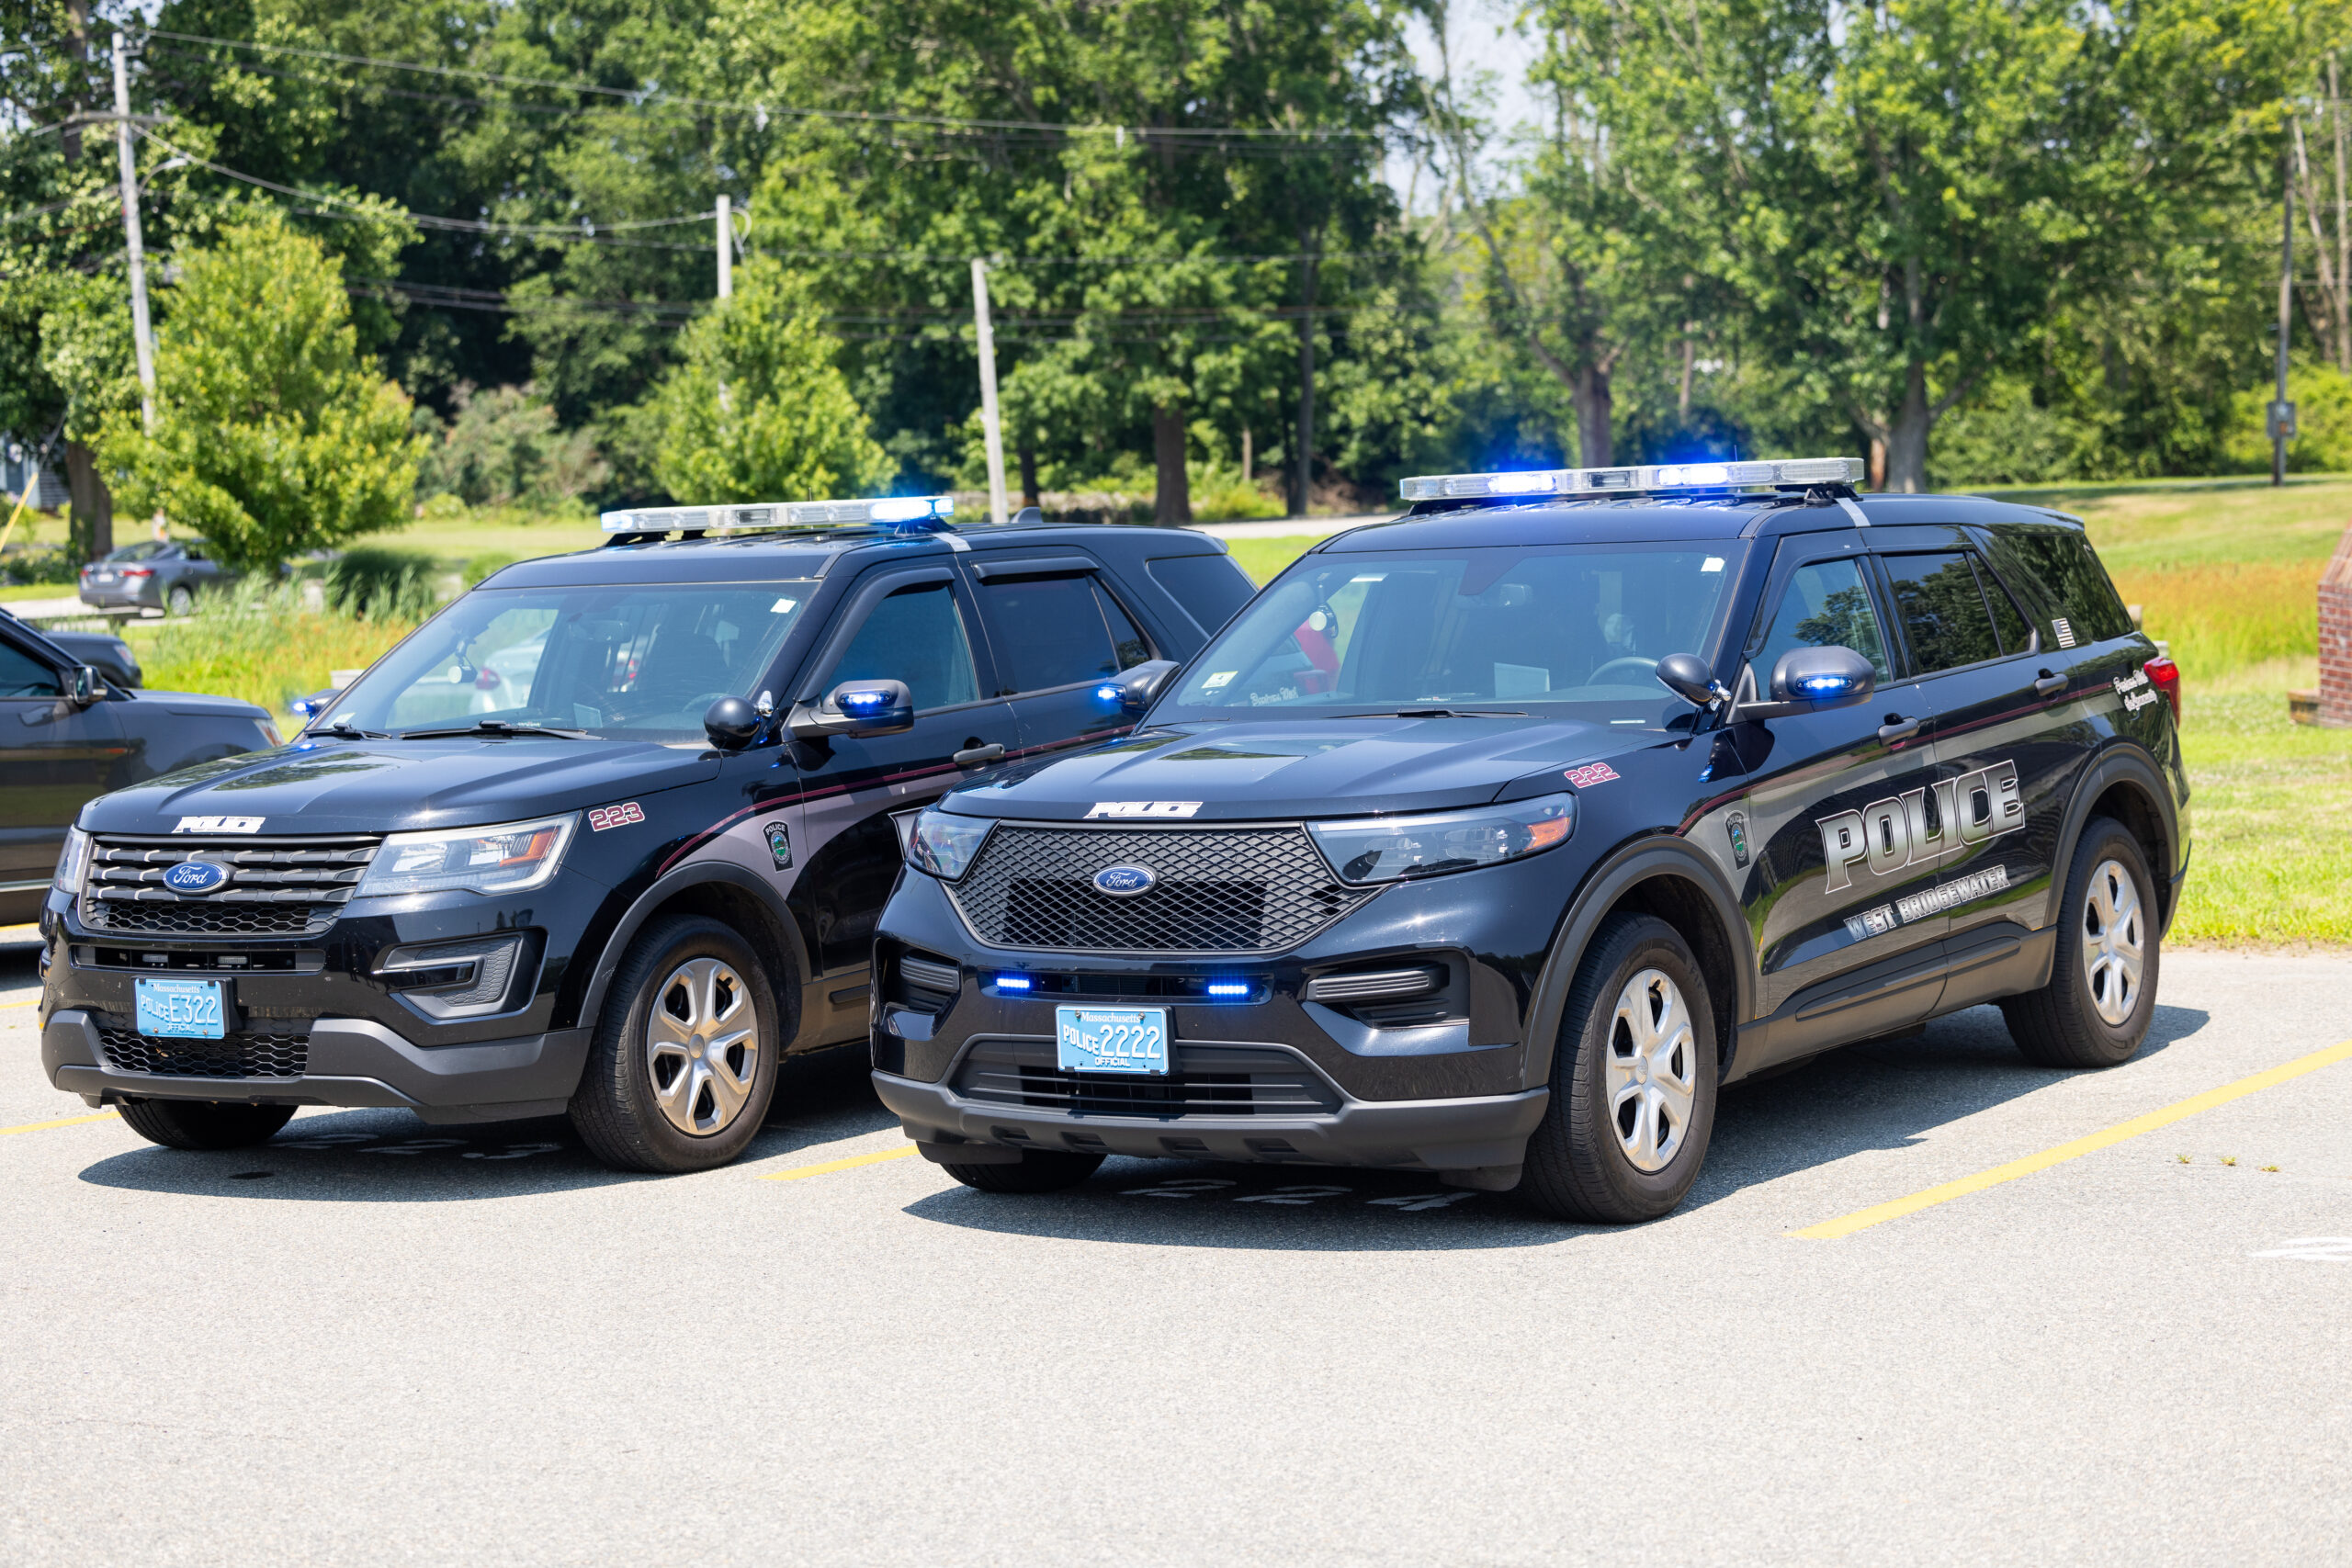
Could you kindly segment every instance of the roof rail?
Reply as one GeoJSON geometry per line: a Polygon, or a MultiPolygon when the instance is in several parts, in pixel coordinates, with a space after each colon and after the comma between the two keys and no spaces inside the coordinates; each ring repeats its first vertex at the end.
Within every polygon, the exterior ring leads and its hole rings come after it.
{"type": "Polygon", "coordinates": [[[953,527],[954,502],[950,495],[643,508],[606,512],[601,514],[601,530],[609,535],[656,536],[670,533],[704,534],[874,526],[909,533],[934,532],[953,527]]]}
{"type": "Polygon", "coordinates": [[[1400,482],[1402,499],[1411,502],[1464,499],[1521,500],[1546,497],[1646,494],[1668,491],[1721,491],[1725,490],[1854,485],[1865,476],[1862,460],[1848,457],[1516,471],[1407,478],[1400,482]]]}

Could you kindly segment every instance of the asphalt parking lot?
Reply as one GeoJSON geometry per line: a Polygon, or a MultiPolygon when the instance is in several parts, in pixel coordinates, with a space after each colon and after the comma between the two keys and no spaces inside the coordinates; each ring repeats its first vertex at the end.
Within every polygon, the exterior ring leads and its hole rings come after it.
{"type": "Polygon", "coordinates": [[[1634,1230],[1583,1230],[1408,1175],[1114,1161],[1075,1192],[1023,1199],[966,1191],[906,1149],[849,1058],[800,1063],[745,1163],[688,1179],[619,1177],[591,1163],[560,1122],[443,1131],[389,1111],[306,1111],[266,1149],[209,1156],[162,1151],[47,1087],[37,1060],[30,946],[0,950],[0,1558],[11,1563],[1540,1562],[2340,1562],[2352,1521],[2352,1060],[2310,1061],[2352,1035],[2352,960],[2169,953],[2148,1048],[2110,1074],[2028,1068],[1984,1009],[1725,1097],[1707,1171],[1681,1213],[1634,1230]],[[2039,1168],[2011,1166],[2235,1084],[2234,1097],[2039,1168]],[[1876,1207],[1951,1183],[1962,1188],[1901,1213],[1876,1207]]]}

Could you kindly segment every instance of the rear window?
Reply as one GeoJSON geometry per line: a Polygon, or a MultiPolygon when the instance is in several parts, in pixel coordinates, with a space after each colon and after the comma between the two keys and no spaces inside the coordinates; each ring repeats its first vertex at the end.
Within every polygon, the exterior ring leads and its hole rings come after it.
{"type": "Polygon", "coordinates": [[[2006,525],[1979,534],[1998,575],[2027,602],[2050,649],[2081,646],[2129,635],[2133,629],[2118,593],[2086,536],[2071,529],[2006,525]]]}
{"type": "Polygon", "coordinates": [[[1225,554],[1205,554],[1151,559],[1146,564],[1150,576],[1179,604],[1205,634],[1216,631],[1256,594],[1255,585],[1238,565],[1225,554]]]}

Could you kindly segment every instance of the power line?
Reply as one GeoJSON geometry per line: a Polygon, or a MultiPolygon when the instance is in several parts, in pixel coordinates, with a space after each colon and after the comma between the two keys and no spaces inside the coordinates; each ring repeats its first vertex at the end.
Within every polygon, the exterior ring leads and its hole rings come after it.
{"type": "Polygon", "coordinates": [[[639,107],[658,103],[776,118],[813,119],[842,123],[903,124],[954,130],[1043,132],[1059,136],[1087,135],[1172,140],[1210,140],[1230,138],[1304,142],[1385,139],[1383,132],[1329,128],[1123,126],[918,114],[809,108],[671,94],[655,85],[623,89],[588,82],[539,77],[193,34],[151,28],[146,36],[185,42],[435,75],[606,96],[639,107]]]}

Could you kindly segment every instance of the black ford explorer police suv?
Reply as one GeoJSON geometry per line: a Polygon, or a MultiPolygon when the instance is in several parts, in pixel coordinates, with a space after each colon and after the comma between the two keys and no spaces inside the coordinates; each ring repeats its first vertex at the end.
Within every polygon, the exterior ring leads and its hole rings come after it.
{"type": "Polygon", "coordinates": [[[1219,543],[1183,530],[1036,525],[953,531],[944,498],[609,513],[607,548],[510,566],[451,605],[381,660],[289,746],[187,769],[97,799],[83,810],[46,902],[42,1051],[51,1079],[174,1147],[228,1147],[268,1138],[300,1105],[410,1107],[438,1122],[569,1113],[594,1154],[622,1168],[673,1172],[723,1163],[745,1146],[770,1105],[780,1055],[865,1036],[872,928],[901,862],[891,814],[919,807],[975,769],[1123,732],[1134,722],[1097,688],[1124,668],[1192,653],[1252,592],[1219,543]]]}
{"type": "Polygon", "coordinates": [[[2188,793],[2177,738],[2177,672],[2132,626],[2076,520],[1981,499],[1854,495],[1859,466],[1842,458],[1446,477],[1407,481],[1408,516],[1331,538],[1296,562],[1179,671],[1139,668],[1118,683],[1146,721],[1118,741],[997,771],[921,814],[877,941],[874,1082],[925,1155],[976,1188],[1035,1192],[1082,1179],[1107,1154],[1424,1168],[1458,1186],[1518,1190],[1557,1216],[1625,1223],[1670,1211],[1698,1174],[1721,1085],[1996,999],[2024,1055],[2042,1066],[2112,1066],[2136,1050],[2154,1008],[2159,946],[2188,866],[2188,793]]]}

